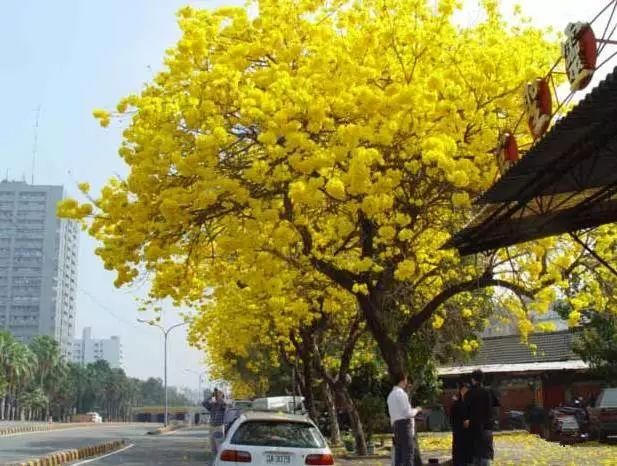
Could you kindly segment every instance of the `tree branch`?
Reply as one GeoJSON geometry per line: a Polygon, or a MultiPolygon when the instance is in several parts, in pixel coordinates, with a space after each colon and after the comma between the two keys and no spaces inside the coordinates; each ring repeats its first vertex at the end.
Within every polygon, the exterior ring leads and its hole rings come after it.
{"type": "Polygon", "coordinates": [[[361,317],[357,316],[354,320],[350,328],[349,333],[341,357],[341,361],[339,369],[339,380],[343,380],[344,375],[348,372],[351,362],[351,358],[355,349],[357,342],[363,331],[361,324],[361,317]]]}
{"type": "Polygon", "coordinates": [[[420,328],[432,315],[438,308],[448,300],[459,293],[472,291],[490,287],[500,287],[508,289],[520,296],[524,296],[529,298],[533,298],[533,293],[514,283],[505,280],[493,278],[489,273],[477,279],[459,283],[442,291],[426,304],[420,312],[410,317],[401,328],[399,332],[398,339],[399,343],[403,345],[407,344],[413,332],[420,328]]]}

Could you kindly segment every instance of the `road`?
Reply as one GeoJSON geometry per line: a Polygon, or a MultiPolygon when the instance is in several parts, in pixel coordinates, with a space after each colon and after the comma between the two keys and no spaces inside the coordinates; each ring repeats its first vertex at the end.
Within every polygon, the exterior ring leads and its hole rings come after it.
{"type": "Polygon", "coordinates": [[[154,466],[204,466],[210,464],[208,430],[204,427],[184,429],[157,436],[150,436],[130,439],[134,446],[118,453],[102,458],[88,464],[92,466],[114,466],[118,465],[129,466],[139,466],[143,465],[154,466]]]}
{"type": "Polygon", "coordinates": [[[94,425],[90,427],[80,427],[46,432],[28,433],[5,437],[0,437],[0,465],[10,462],[14,462],[44,455],[51,452],[66,449],[77,448],[110,440],[123,439],[132,447],[88,463],[94,466],[103,465],[203,465],[208,464],[207,445],[208,432],[206,428],[184,429],[166,434],[154,436],[146,435],[147,431],[155,427],[151,424],[129,424],[127,425],[94,425]]]}

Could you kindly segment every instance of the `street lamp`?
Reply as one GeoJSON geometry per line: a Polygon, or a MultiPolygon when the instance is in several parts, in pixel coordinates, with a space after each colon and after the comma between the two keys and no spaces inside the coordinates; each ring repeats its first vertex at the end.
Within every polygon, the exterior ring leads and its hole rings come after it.
{"type": "Polygon", "coordinates": [[[139,319],[138,317],[137,322],[144,323],[156,327],[160,329],[164,336],[164,425],[167,426],[168,424],[168,400],[167,377],[167,343],[168,335],[172,330],[176,328],[187,324],[186,322],[175,324],[171,326],[166,329],[160,325],[153,321],[149,320],[139,319]]]}
{"type": "Polygon", "coordinates": [[[198,392],[197,400],[196,404],[199,405],[202,400],[203,393],[202,392],[202,377],[205,378],[205,372],[200,372],[190,369],[185,369],[185,372],[189,372],[194,374],[198,376],[198,392]]]}

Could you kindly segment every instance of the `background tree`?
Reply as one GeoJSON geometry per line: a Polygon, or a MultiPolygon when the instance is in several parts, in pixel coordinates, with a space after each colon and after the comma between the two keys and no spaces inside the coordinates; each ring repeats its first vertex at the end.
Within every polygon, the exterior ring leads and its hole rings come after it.
{"type": "MultiPolygon", "coordinates": [[[[29,346],[17,341],[9,332],[0,332],[0,420],[15,420],[23,418],[29,420],[48,420],[50,416],[56,420],[65,421],[75,414],[96,411],[100,412],[106,420],[129,420],[131,407],[147,405],[161,405],[163,385],[161,380],[152,378],[145,381],[127,377],[122,369],[112,369],[106,361],[100,361],[84,366],[66,361],[61,357],[59,345],[51,337],[36,337],[29,346]]],[[[193,403],[175,387],[169,387],[169,401],[172,406],[188,406],[193,403]]]]}

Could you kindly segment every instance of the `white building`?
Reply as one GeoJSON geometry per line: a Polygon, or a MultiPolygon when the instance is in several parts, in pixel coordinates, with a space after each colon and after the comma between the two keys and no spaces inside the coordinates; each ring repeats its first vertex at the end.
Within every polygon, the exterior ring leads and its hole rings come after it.
{"type": "Polygon", "coordinates": [[[99,360],[106,360],[112,368],[120,368],[122,364],[122,348],[119,336],[112,336],[108,339],[93,339],[91,336],[91,328],[86,326],[83,330],[82,339],[76,339],[73,341],[72,350],[70,357],[73,362],[84,365],[95,362],[99,360]]]}
{"type": "Polygon", "coordinates": [[[8,330],[19,340],[27,343],[40,334],[54,337],[59,343],[63,354],[67,355],[70,350],[74,332],[76,313],[77,263],[79,227],[75,222],[56,217],[56,205],[63,197],[63,186],[30,185],[25,182],[4,181],[0,181],[0,329],[8,330]]]}

